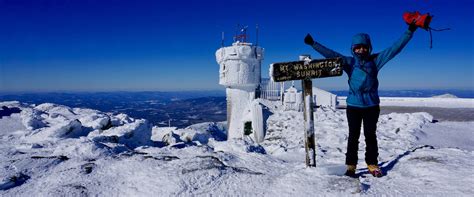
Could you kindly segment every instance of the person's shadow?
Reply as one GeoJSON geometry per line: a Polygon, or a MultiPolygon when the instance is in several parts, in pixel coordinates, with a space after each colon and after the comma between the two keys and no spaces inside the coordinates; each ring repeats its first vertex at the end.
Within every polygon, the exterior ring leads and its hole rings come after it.
{"type": "MultiPolygon", "coordinates": [[[[416,150],[425,148],[434,149],[434,147],[430,145],[422,145],[408,150],[402,154],[398,155],[396,158],[389,161],[381,162],[379,165],[382,172],[382,176],[386,176],[387,175],[389,171],[391,171],[394,167],[399,161],[402,158],[416,151],[416,150]]],[[[365,169],[361,169],[357,175],[360,176],[364,176],[370,174],[367,168],[363,168],[365,169]]]]}
{"type": "Polygon", "coordinates": [[[20,109],[16,107],[10,108],[9,108],[6,106],[2,106],[2,109],[0,111],[0,119],[5,116],[9,116],[14,113],[20,113],[21,111],[20,109]]]}

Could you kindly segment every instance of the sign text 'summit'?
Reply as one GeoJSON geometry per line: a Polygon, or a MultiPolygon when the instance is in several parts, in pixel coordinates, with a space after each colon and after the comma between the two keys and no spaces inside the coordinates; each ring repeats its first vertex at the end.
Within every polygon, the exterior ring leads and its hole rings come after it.
{"type": "Polygon", "coordinates": [[[316,78],[322,78],[327,77],[338,76],[342,75],[342,63],[341,58],[335,58],[333,59],[321,59],[313,60],[309,62],[301,61],[288,62],[276,63],[272,64],[273,70],[272,76],[274,81],[279,82],[281,81],[298,80],[316,78]]]}

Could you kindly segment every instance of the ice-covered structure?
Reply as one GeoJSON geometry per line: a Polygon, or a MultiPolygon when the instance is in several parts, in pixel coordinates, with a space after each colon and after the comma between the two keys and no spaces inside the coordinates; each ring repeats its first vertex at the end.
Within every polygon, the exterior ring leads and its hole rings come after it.
{"type": "Polygon", "coordinates": [[[289,110],[297,111],[301,111],[303,108],[303,99],[302,92],[298,92],[296,88],[293,86],[292,86],[286,90],[284,94],[284,109],[288,111],[289,110]]]}
{"type": "Polygon", "coordinates": [[[334,110],[335,110],[337,105],[338,105],[337,100],[337,95],[336,95],[332,93],[321,89],[316,87],[314,87],[312,88],[313,96],[313,100],[316,106],[321,106],[328,107],[334,110]]]}
{"type": "Polygon", "coordinates": [[[226,86],[227,106],[227,122],[228,126],[227,135],[228,139],[235,138],[241,138],[245,135],[248,135],[258,142],[263,140],[264,126],[262,115],[262,106],[255,100],[257,90],[261,80],[261,61],[263,60],[264,48],[246,42],[236,41],[230,46],[220,48],[216,52],[216,60],[220,66],[219,75],[219,84],[226,86]]]}
{"type": "MultiPolygon", "coordinates": [[[[294,85],[285,91],[284,86],[284,82],[275,82],[269,79],[261,79],[261,63],[264,57],[264,49],[257,45],[247,42],[246,28],[242,28],[240,34],[235,36],[232,46],[223,46],[216,51],[216,61],[220,65],[219,74],[219,84],[226,87],[227,113],[227,139],[250,137],[257,142],[262,142],[265,136],[266,122],[269,113],[265,106],[270,102],[282,107],[279,109],[289,110],[302,111],[303,97],[301,92],[298,92],[294,85]]],[[[317,88],[313,88],[313,98],[316,104],[320,106],[328,106],[335,109],[337,102],[337,97],[333,94],[317,88]]]]}

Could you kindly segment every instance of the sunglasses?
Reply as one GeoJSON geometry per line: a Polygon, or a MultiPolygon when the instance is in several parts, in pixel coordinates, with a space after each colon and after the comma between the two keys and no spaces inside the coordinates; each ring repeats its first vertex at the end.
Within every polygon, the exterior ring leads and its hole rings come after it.
{"type": "Polygon", "coordinates": [[[355,45],[354,44],[353,49],[359,49],[363,48],[367,49],[369,48],[365,45],[355,45]]]}

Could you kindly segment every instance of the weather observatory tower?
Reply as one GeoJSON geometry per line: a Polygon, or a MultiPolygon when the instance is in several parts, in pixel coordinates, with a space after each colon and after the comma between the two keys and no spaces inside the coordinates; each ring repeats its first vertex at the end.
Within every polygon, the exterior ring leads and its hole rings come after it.
{"type": "Polygon", "coordinates": [[[261,79],[261,62],[263,58],[264,49],[258,46],[258,25],[257,30],[256,45],[248,42],[247,26],[244,27],[239,27],[238,31],[234,37],[234,41],[231,46],[224,46],[224,36],[222,33],[222,47],[216,51],[216,60],[220,66],[219,73],[219,84],[226,87],[227,113],[227,122],[228,128],[227,135],[228,139],[237,138],[241,138],[247,135],[254,139],[258,142],[263,141],[263,131],[262,108],[255,100],[261,79]]]}

